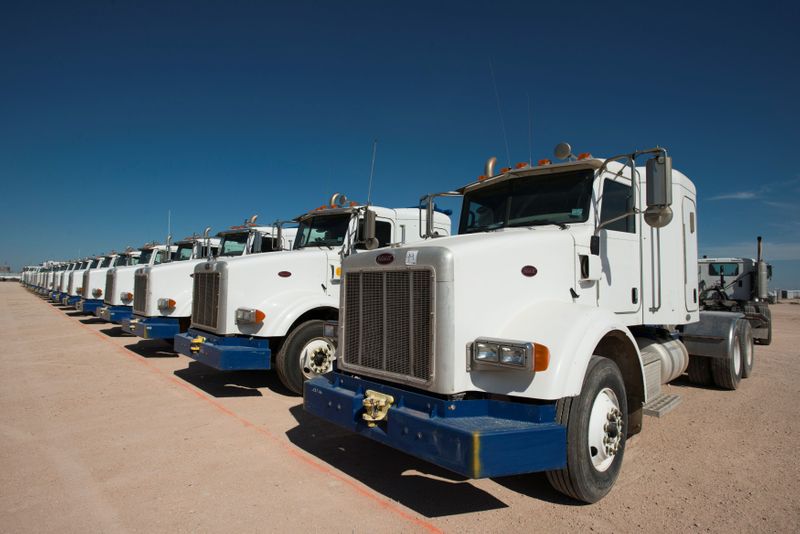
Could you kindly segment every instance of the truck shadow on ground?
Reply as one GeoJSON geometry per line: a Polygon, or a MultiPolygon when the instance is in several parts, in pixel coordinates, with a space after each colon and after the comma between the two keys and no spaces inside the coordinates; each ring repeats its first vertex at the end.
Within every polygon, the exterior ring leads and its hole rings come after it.
{"type": "Polygon", "coordinates": [[[87,315],[83,312],[79,311],[72,310],[74,311],[70,311],[66,312],[66,315],[70,317],[83,317],[87,315]]]}
{"type": "Polygon", "coordinates": [[[112,327],[100,330],[100,332],[110,337],[132,337],[131,334],[123,330],[121,326],[112,326],[112,327]]]}
{"type": "MultiPolygon", "coordinates": [[[[385,497],[397,501],[426,517],[439,517],[506,508],[508,505],[459,475],[381,444],[343,430],[305,412],[301,404],[289,409],[299,425],[286,433],[291,442],[315,457],[363,483],[385,497]]],[[[563,504],[577,504],[551,489],[543,475],[523,475],[493,479],[497,483],[512,490],[537,499],[563,504]]]]}
{"type": "Polygon", "coordinates": [[[92,324],[104,324],[107,322],[102,319],[97,317],[93,317],[91,318],[82,319],[78,322],[81,322],[83,324],[91,325],[92,324]]]}
{"type": "Polygon", "coordinates": [[[158,339],[150,339],[146,340],[142,339],[136,343],[125,345],[125,348],[145,358],[177,358],[178,354],[174,352],[172,344],[170,342],[158,339]]]}
{"type": "Polygon", "coordinates": [[[669,386],[673,386],[679,388],[702,389],[706,390],[723,391],[728,391],[723,388],[721,388],[712,383],[711,384],[703,385],[697,384],[690,381],[686,375],[679,377],[673,381],[669,382],[669,386]]]}
{"type": "Polygon", "coordinates": [[[267,388],[276,393],[287,396],[294,396],[280,382],[275,372],[266,371],[237,371],[221,372],[196,362],[190,362],[187,368],[174,371],[175,375],[212,396],[217,397],[233,397],[264,396],[259,389],[267,388]]]}

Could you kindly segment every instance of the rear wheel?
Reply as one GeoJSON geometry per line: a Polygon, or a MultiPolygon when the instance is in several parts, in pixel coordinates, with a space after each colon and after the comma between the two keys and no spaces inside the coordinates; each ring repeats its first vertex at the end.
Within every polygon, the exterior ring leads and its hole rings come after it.
{"type": "Polygon", "coordinates": [[[711,370],[711,363],[709,358],[700,356],[690,356],[689,364],[687,369],[689,381],[696,385],[705,386],[712,384],[713,380],[711,370]]]}
{"type": "Polygon", "coordinates": [[[734,337],[729,354],[724,358],[711,358],[711,369],[714,383],[719,387],[725,389],[732,390],[736,390],[742,377],[742,370],[743,366],[742,357],[742,344],[741,339],[742,331],[741,322],[747,319],[740,319],[737,323],[734,332],[734,337]]]}
{"type": "Polygon", "coordinates": [[[589,503],[597,502],[611,490],[619,474],[623,460],[628,420],[625,388],[621,373],[616,364],[609,359],[595,355],[591,358],[579,396],[560,399],[556,407],[556,422],[567,427],[567,464],[565,468],[545,473],[554,489],[575,499],[589,503]]]}
{"type": "Polygon", "coordinates": [[[770,345],[772,337],[772,331],[771,312],[767,304],[758,304],[755,308],[756,311],[766,317],[767,321],[767,334],[765,338],[756,338],[755,341],[762,345],[770,345]]]}
{"type": "Polygon", "coordinates": [[[752,327],[747,319],[740,321],[741,328],[740,335],[742,366],[742,378],[747,378],[751,375],[754,363],[754,341],[752,327]]]}
{"type": "Polygon", "coordinates": [[[323,320],[312,320],[304,323],[294,329],[284,342],[276,358],[276,368],[280,381],[291,391],[298,394],[302,394],[303,384],[306,380],[328,372],[332,370],[335,351],[335,347],[331,339],[323,335],[323,320]]]}

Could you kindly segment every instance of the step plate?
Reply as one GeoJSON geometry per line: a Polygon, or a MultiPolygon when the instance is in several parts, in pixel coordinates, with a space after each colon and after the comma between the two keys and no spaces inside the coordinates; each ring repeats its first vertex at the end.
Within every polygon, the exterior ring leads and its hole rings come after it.
{"type": "Polygon", "coordinates": [[[681,403],[681,397],[677,394],[672,394],[662,393],[645,404],[643,408],[645,415],[657,417],[661,417],[671,411],[681,403]]]}

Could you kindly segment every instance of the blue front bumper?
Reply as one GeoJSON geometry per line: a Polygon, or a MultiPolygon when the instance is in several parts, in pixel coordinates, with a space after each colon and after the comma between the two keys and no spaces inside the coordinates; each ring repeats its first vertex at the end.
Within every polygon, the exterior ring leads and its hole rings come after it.
{"type": "Polygon", "coordinates": [[[132,316],[132,306],[117,306],[105,305],[98,307],[95,311],[95,315],[109,322],[120,324],[123,320],[132,316]]]}
{"type": "Polygon", "coordinates": [[[134,315],[123,320],[121,324],[123,329],[139,337],[146,339],[165,339],[172,340],[174,336],[180,333],[180,326],[178,318],[164,317],[146,317],[134,315]]]}
{"type": "Polygon", "coordinates": [[[99,299],[81,299],[81,300],[76,307],[78,311],[81,311],[87,314],[94,314],[95,310],[103,305],[103,300],[99,299]]]}
{"type": "Polygon", "coordinates": [[[268,339],[264,338],[250,338],[231,336],[218,336],[190,328],[186,333],[179,334],[174,337],[174,350],[210,367],[223,371],[244,370],[271,370],[271,354],[268,339]]]}
{"type": "Polygon", "coordinates": [[[79,296],[67,296],[62,302],[67,306],[75,306],[81,301],[81,297],[79,296]]]}
{"type": "Polygon", "coordinates": [[[474,478],[494,477],[559,469],[566,465],[566,427],[555,423],[555,403],[531,404],[493,400],[448,400],[400,389],[334,372],[307,381],[304,386],[304,406],[305,410],[332,423],[467,477],[474,478]],[[362,419],[365,390],[373,390],[395,397],[386,419],[371,427],[362,419]]]}

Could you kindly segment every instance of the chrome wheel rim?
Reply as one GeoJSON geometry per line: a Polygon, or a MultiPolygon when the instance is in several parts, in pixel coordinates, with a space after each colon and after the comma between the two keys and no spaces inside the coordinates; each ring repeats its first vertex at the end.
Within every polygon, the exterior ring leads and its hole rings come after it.
{"type": "Polygon", "coordinates": [[[604,388],[598,393],[593,402],[589,418],[588,437],[588,451],[592,464],[597,471],[604,472],[612,465],[621,446],[624,429],[622,414],[619,401],[614,391],[609,388],[604,388]]]}
{"type": "Polygon", "coordinates": [[[307,343],[303,348],[300,355],[300,364],[303,375],[307,379],[329,372],[332,368],[335,349],[331,342],[324,338],[314,338],[307,343]]]}

